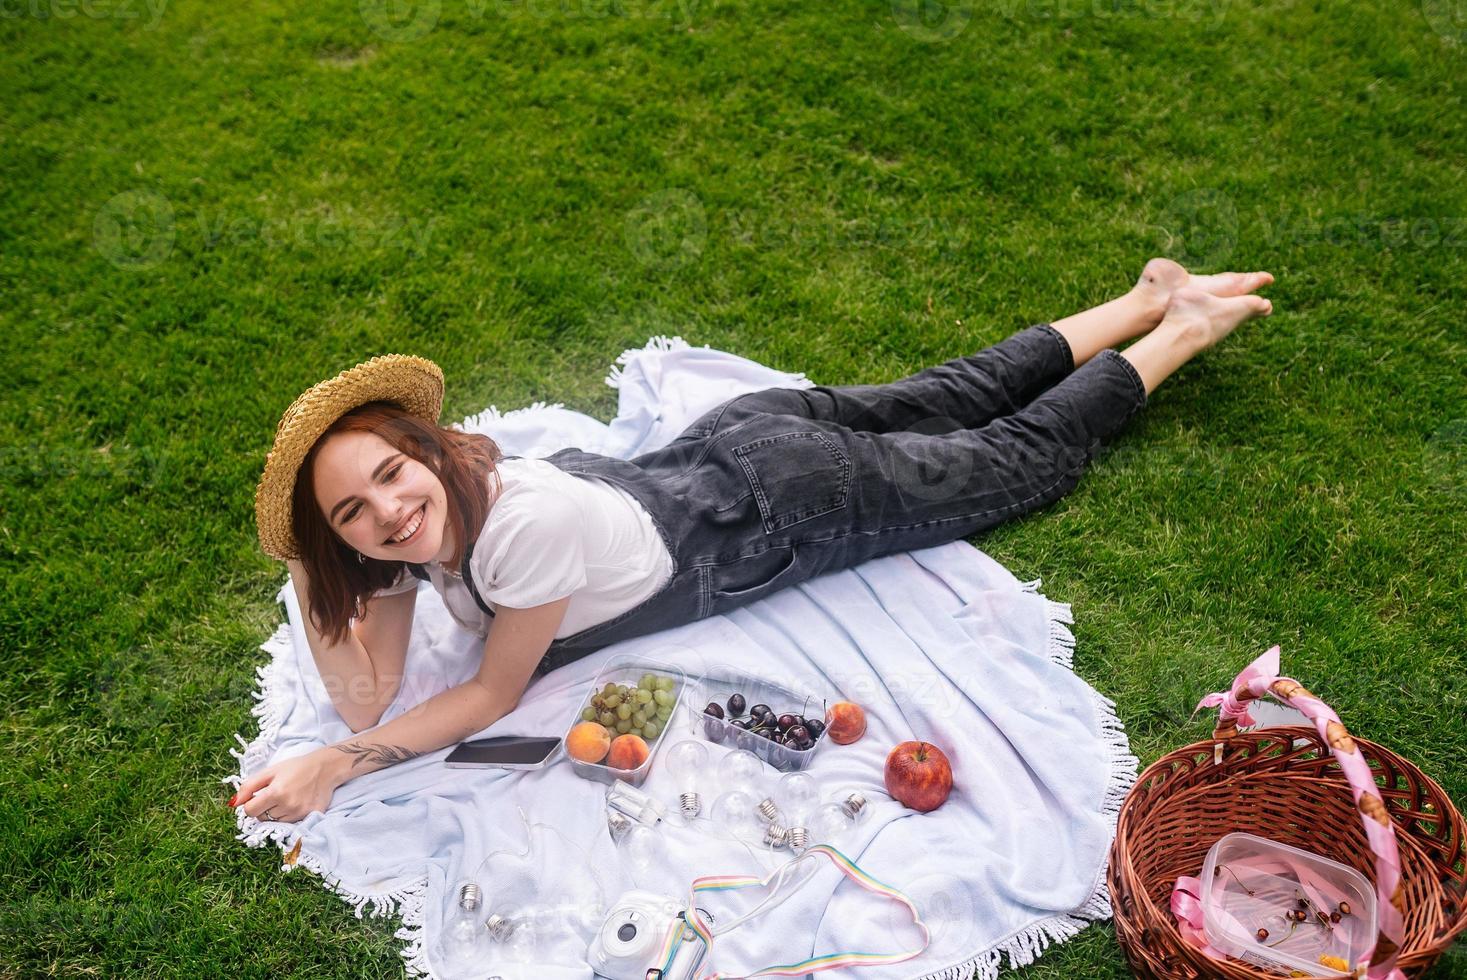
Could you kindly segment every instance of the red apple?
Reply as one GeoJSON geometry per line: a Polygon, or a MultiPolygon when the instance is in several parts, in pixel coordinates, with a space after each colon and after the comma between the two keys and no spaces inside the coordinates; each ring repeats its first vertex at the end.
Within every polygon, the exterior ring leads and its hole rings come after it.
{"type": "Polygon", "coordinates": [[[923,812],[929,812],[941,806],[948,797],[953,785],[951,765],[944,753],[934,745],[919,741],[907,741],[898,745],[889,753],[885,765],[885,785],[889,794],[908,808],[923,812]]]}
{"type": "Polygon", "coordinates": [[[866,716],[864,710],[857,704],[843,700],[829,707],[826,717],[826,733],[833,742],[844,745],[853,743],[861,738],[866,730],[866,716]]]}

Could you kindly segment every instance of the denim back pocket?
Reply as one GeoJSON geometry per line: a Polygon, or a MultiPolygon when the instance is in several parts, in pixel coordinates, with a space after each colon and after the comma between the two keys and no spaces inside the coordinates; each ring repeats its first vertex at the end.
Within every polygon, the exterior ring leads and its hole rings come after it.
{"type": "Polygon", "coordinates": [[[848,454],[828,436],[818,432],[804,430],[769,435],[736,447],[732,452],[745,472],[753,491],[767,533],[772,533],[801,522],[846,507],[852,468],[848,454]]]}

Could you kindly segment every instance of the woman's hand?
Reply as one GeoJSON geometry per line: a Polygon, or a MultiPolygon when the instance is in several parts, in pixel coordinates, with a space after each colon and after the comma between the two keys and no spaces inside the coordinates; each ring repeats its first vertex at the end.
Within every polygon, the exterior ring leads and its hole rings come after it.
{"type": "Polygon", "coordinates": [[[267,768],[243,781],[234,797],[227,804],[231,806],[243,805],[248,816],[272,822],[295,822],[314,812],[324,812],[330,803],[335,789],[346,781],[341,764],[342,754],[327,747],[302,756],[289,759],[267,768]]]}

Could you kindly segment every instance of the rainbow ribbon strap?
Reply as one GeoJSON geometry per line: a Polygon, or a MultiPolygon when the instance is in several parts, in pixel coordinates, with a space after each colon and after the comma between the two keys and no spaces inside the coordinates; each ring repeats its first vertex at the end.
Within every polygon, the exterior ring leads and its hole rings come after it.
{"type": "MultiPolygon", "coordinates": [[[[838,850],[826,843],[810,847],[796,859],[762,878],[751,876],[707,876],[694,879],[690,888],[685,927],[680,922],[670,929],[657,960],[664,972],[670,967],[678,947],[684,940],[685,929],[691,929],[707,946],[706,962],[711,961],[714,936],[710,925],[696,906],[696,896],[700,893],[730,890],[758,885],[766,887],[772,878],[785,874],[794,864],[812,853],[826,857],[848,878],[865,890],[887,897],[905,906],[922,937],[921,945],[913,950],[893,953],[839,952],[825,954],[795,963],[769,966],[742,976],[798,976],[837,968],[900,963],[920,955],[930,943],[930,933],[913,902],[900,891],[872,877],[838,850]]],[[[700,974],[699,980],[727,980],[728,975],[716,972],[700,974]]]]}

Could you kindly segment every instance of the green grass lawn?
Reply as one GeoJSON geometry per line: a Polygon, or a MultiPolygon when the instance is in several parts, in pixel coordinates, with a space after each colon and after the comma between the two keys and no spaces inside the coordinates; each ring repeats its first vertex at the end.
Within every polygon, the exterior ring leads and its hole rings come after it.
{"type": "MultiPolygon", "coordinates": [[[[235,731],[254,730],[250,694],[286,570],[257,548],[252,495],[279,413],[305,387],[379,352],[412,352],[437,360],[449,378],[445,419],[547,399],[609,419],[616,395],[601,379],[617,352],[671,332],[830,384],[888,381],[1128,289],[1147,256],[1169,254],[1202,269],[1268,268],[1276,311],[1181,371],[1070,497],[974,542],[1076,610],[1077,671],[1113,698],[1144,763],[1209,731],[1189,710],[1271,643],[1282,643],[1285,668],[1331,702],[1356,732],[1401,750],[1467,805],[1467,178],[1467,10],[1460,1],[995,0],[924,11],[912,0],[816,4],[768,0],[325,0],[320,4],[6,0],[0,3],[0,316],[8,378],[0,397],[4,761],[0,770],[0,976],[400,976],[393,920],[361,920],[306,872],[283,878],[276,853],[242,847],[225,803],[235,731]]],[[[1110,927],[1099,926],[1020,973],[1028,979],[1127,976],[1110,927]]],[[[1467,978],[1467,949],[1457,948],[1430,976],[1467,978]]]]}

